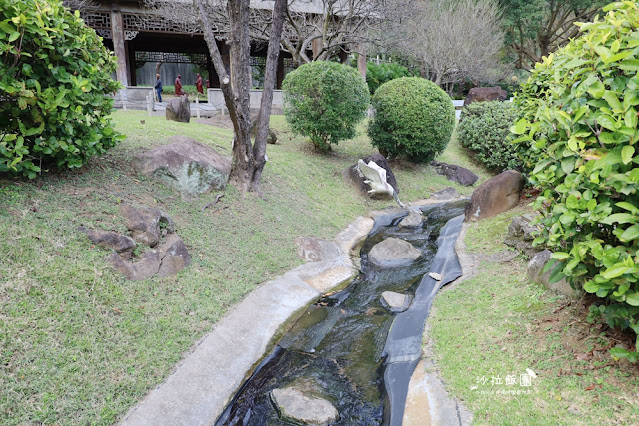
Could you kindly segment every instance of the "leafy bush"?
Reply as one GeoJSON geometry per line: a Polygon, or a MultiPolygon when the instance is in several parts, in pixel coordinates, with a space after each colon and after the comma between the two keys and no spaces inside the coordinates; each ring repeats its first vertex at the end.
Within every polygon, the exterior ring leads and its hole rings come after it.
{"type": "MultiPolygon", "coordinates": [[[[543,190],[534,205],[541,210],[544,229],[535,242],[546,244],[556,251],[553,256],[561,262],[554,275],[557,279],[566,276],[572,284],[603,299],[598,309],[609,325],[633,330],[639,335],[639,171],[639,158],[636,154],[639,81],[639,59],[637,35],[639,28],[639,6],[632,2],[620,2],[604,7],[604,20],[580,25],[582,35],[536,66],[528,82],[522,100],[531,107],[513,129],[538,155],[539,159],[529,179],[543,190]]],[[[612,354],[634,360],[639,359],[639,352],[615,348],[612,354]]]]}
{"type": "Polygon", "coordinates": [[[371,95],[383,84],[387,82],[398,78],[411,76],[413,74],[405,67],[395,63],[384,63],[376,64],[368,61],[367,68],[366,81],[371,95]]]}
{"type": "Polygon", "coordinates": [[[457,132],[459,142],[474,152],[476,159],[489,169],[498,172],[509,169],[521,169],[521,163],[518,158],[516,147],[512,143],[512,134],[509,129],[514,125],[518,118],[517,109],[512,103],[508,102],[492,101],[494,102],[474,102],[464,108],[457,132]]]}
{"type": "Polygon", "coordinates": [[[108,118],[114,101],[104,96],[119,89],[119,84],[111,79],[110,74],[116,70],[115,58],[109,53],[93,30],[85,26],[78,13],[72,14],[56,0],[0,0],[0,112],[0,172],[9,172],[34,178],[41,168],[50,164],[72,168],[80,167],[92,155],[100,154],[116,144],[120,138],[114,130],[108,118]]]}
{"type": "Polygon", "coordinates": [[[418,161],[428,162],[445,149],[450,139],[455,123],[455,111],[450,97],[438,86],[430,81],[417,77],[403,77],[386,83],[379,87],[372,98],[372,103],[375,114],[370,122],[368,132],[373,145],[379,149],[380,153],[389,158],[403,156],[418,161]]]}
{"type": "Polygon", "coordinates": [[[366,115],[370,100],[368,89],[361,75],[353,68],[333,62],[323,61],[317,61],[301,66],[288,74],[283,82],[284,98],[284,113],[288,122],[295,133],[310,137],[316,148],[322,151],[327,151],[331,149],[331,144],[336,144],[341,140],[353,138],[356,134],[355,127],[366,115]]]}
{"type": "MultiPolygon", "coordinates": [[[[183,85],[182,88],[183,91],[186,92],[190,99],[193,100],[199,94],[199,100],[206,100],[207,96],[207,90],[205,84],[203,88],[203,93],[199,93],[198,93],[195,85],[183,85]]],[[[163,85],[162,95],[175,95],[175,88],[174,84],[167,85],[163,85]]]]}

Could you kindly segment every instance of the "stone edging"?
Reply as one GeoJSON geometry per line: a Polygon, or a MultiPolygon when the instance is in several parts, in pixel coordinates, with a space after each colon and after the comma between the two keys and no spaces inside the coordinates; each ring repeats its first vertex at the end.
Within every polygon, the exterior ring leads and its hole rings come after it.
{"type": "MultiPolygon", "coordinates": [[[[192,350],[180,361],[166,380],[151,391],[125,415],[120,424],[124,426],[169,425],[204,425],[213,424],[258,361],[263,357],[270,342],[281,326],[295,313],[323,294],[355,276],[360,271],[352,258],[361,243],[369,234],[377,222],[384,222],[384,218],[395,217],[402,209],[369,212],[368,217],[358,217],[330,243],[322,249],[323,259],[318,262],[308,262],[260,286],[251,292],[214,325],[212,331],[195,344],[192,350]]],[[[427,199],[409,203],[410,209],[451,201],[427,199]]]]}

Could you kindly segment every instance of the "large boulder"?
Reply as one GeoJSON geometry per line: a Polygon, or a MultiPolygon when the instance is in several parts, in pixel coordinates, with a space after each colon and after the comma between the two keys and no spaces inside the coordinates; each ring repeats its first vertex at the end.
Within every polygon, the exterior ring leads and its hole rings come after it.
{"type": "Polygon", "coordinates": [[[324,399],[308,396],[301,391],[293,387],[287,387],[285,388],[278,388],[271,391],[271,398],[282,420],[296,422],[293,424],[324,425],[329,425],[339,419],[339,414],[336,408],[328,401],[324,399]]]}
{"type": "Polygon", "coordinates": [[[168,101],[166,108],[165,115],[166,119],[169,120],[179,122],[189,123],[191,114],[190,111],[190,102],[187,96],[178,96],[168,101]]]}
{"type": "Polygon", "coordinates": [[[550,258],[552,254],[549,250],[545,250],[536,254],[529,262],[527,268],[527,275],[531,281],[544,286],[567,297],[577,299],[583,294],[583,291],[573,289],[569,283],[564,278],[556,282],[550,282],[550,276],[554,270],[556,260],[550,258]],[[548,262],[552,262],[545,272],[544,270],[548,262]]]}
{"type": "MultiPolygon", "coordinates": [[[[386,158],[377,152],[362,159],[367,164],[372,161],[382,168],[386,170],[387,183],[391,185],[397,194],[399,194],[399,190],[396,179],[386,158]]],[[[345,179],[353,183],[358,189],[362,195],[367,195],[369,190],[371,189],[368,184],[364,183],[365,177],[358,171],[357,164],[355,164],[344,171],[343,175],[345,179]]],[[[386,198],[393,198],[389,194],[386,198]]]]}
{"type": "Polygon", "coordinates": [[[373,247],[369,253],[368,258],[374,264],[381,267],[395,267],[408,265],[422,256],[421,252],[408,242],[397,238],[388,238],[373,247]]]}
{"type": "Polygon", "coordinates": [[[146,207],[137,208],[127,205],[121,205],[120,211],[124,218],[127,228],[131,232],[134,239],[139,242],[147,245],[150,247],[155,247],[163,236],[174,230],[174,224],[170,217],[158,209],[146,207]]]}
{"type": "Polygon", "coordinates": [[[225,189],[231,170],[231,159],[218,153],[210,147],[190,138],[183,136],[175,136],[170,139],[170,143],[136,156],[133,164],[137,171],[145,175],[158,177],[173,186],[186,196],[196,196],[214,189],[225,189]]]}
{"type": "Polygon", "coordinates": [[[434,166],[437,173],[444,176],[449,180],[457,183],[464,186],[471,186],[476,183],[479,178],[471,171],[463,167],[456,165],[452,165],[440,162],[434,161],[430,164],[434,166]]]}
{"type": "Polygon", "coordinates": [[[474,192],[466,208],[466,221],[476,221],[493,217],[503,212],[510,210],[518,205],[520,196],[520,192],[524,184],[524,178],[518,171],[508,170],[482,183],[474,192]]]}
{"type": "Polygon", "coordinates": [[[497,86],[493,87],[482,87],[472,88],[469,92],[464,102],[464,106],[468,105],[474,102],[489,101],[504,101],[507,99],[508,95],[506,91],[497,86]]]}

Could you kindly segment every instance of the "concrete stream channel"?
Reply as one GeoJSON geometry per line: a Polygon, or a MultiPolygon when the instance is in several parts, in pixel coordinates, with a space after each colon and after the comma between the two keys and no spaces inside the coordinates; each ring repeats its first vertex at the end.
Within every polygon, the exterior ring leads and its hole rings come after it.
{"type": "Polygon", "coordinates": [[[339,417],[332,425],[402,424],[409,382],[422,353],[422,335],[431,304],[438,289],[461,275],[462,270],[453,249],[463,221],[464,201],[422,209],[426,219],[416,228],[401,228],[397,226],[405,213],[377,217],[374,228],[363,244],[360,255],[361,273],[342,290],[322,296],[294,321],[272,351],[258,366],[217,421],[216,426],[277,424],[284,414],[275,407],[271,391],[291,385],[330,401],[337,409],[339,417]],[[408,241],[422,253],[420,259],[388,266],[375,264],[368,259],[368,253],[378,243],[391,237],[408,241]],[[406,311],[395,313],[380,301],[384,291],[408,293],[413,300],[406,311]]]}
{"type": "MultiPolygon", "coordinates": [[[[369,219],[359,219],[323,249],[324,265],[308,263],[255,290],[217,325],[176,368],[173,374],[127,414],[121,423],[127,425],[159,424],[272,425],[301,423],[285,419],[272,398],[273,389],[298,388],[310,397],[329,401],[340,415],[331,425],[402,425],[411,378],[423,354],[422,340],[425,322],[437,291],[463,274],[454,246],[462,229],[466,200],[435,201],[412,203],[411,211],[421,211],[424,217],[423,223],[415,228],[402,228],[397,225],[410,212],[397,209],[372,213],[369,219]],[[387,238],[396,238],[406,241],[422,253],[419,259],[390,266],[372,262],[368,254],[374,246],[387,238]],[[380,296],[387,291],[404,294],[411,303],[400,309],[390,309],[380,296]],[[254,307],[255,303],[268,303],[274,300],[285,308],[272,311],[254,307]],[[257,335],[250,327],[263,327],[257,335]]],[[[424,409],[431,412],[428,423],[450,424],[450,421],[433,422],[433,399],[429,393],[424,409]]],[[[462,423],[460,416],[455,416],[453,424],[462,423]]]]}

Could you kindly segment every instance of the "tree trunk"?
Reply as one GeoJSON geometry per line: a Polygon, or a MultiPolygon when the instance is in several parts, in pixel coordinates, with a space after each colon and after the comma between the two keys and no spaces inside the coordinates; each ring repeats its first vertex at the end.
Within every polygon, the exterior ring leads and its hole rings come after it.
{"type": "Polygon", "coordinates": [[[229,32],[231,79],[234,96],[233,100],[236,108],[236,114],[230,117],[234,128],[233,165],[230,176],[230,180],[243,190],[248,190],[254,165],[250,134],[250,106],[249,101],[251,84],[249,19],[250,11],[250,0],[228,0],[229,18],[229,32]]]}
{"type": "Polygon", "coordinates": [[[254,167],[251,178],[251,190],[255,191],[259,191],[259,184],[265,163],[266,146],[269,132],[269,123],[274,91],[277,81],[277,73],[280,51],[280,41],[287,10],[287,0],[275,0],[273,11],[273,17],[267,55],[266,66],[264,78],[264,84],[257,124],[255,140],[253,148],[254,162],[254,167]]]}
{"type": "Polygon", "coordinates": [[[258,131],[255,146],[252,146],[250,136],[250,105],[249,101],[251,82],[249,21],[250,11],[250,0],[228,0],[230,59],[231,77],[227,72],[214,35],[211,29],[211,25],[202,0],[194,0],[212,61],[216,71],[220,78],[220,85],[234,130],[233,163],[230,179],[242,191],[259,190],[259,183],[264,165],[265,147],[268,134],[268,125],[278,62],[281,35],[286,7],[286,0],[275,0],[272,27],[268,50],[267,65],[262,103],[258,120],[258,131]]]}

